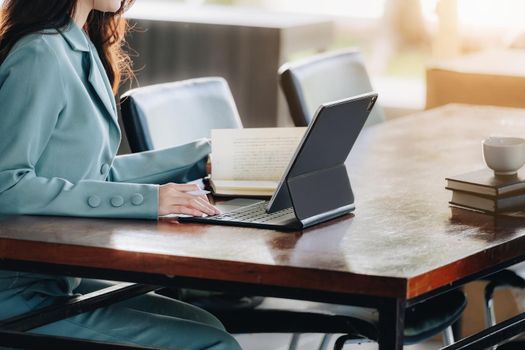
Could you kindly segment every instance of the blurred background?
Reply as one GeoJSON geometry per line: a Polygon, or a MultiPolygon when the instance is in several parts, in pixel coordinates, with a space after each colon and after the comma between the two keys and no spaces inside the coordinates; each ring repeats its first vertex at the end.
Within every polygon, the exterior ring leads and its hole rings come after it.
{"type": "MultiPolygon", "coordinates": [[[[297,0],[137,0],[136,5],[128,14],[135,26],[135,31],[129,38],[130,46],[135,52],[135,67],[138,71],[135,86],[207,75],[221,75],[228,80],[246,126],[291,125],[285,102],[278,91],[277,69],[281,64],[303,58],[321,52],[353,47],[362,51],[374,87],[379,93],[387,118],[393,118],[426,108],[426,72],[429,67],[435,67],[473,53],[522,48],[525,44],[525,22],[522,18],[525,11],[525,3],[521,0],[340,0],[309,1],[297,0]]],[[[470,62],[456,62],[457,66],[473,67],[470,62]]],[[[431,102],[432,107],[443,102],[431,102]]],[[[488,61],[499,61],[497,57],[488,61]]]]}
{"type": "MultiPolygon", "coordinates": [[[[134,28],[128,37],[129,47],[136,72],[136,80],[122,87],[121,93],[133,87],[205,76],[222,76],[228,81],[245,127],[288,126],[293,124],[286,104],[278,85],[278,69],[285,63],[297,61],[319,53],[349,48],[361,50],[374,89],[379,92],[380,102],[388,119],[453,102],[525,107],[525,67],[522,63],[525,59],[525,1],[520,0],[279,0],[136,0],[136,5],[126,14],[134,28]]],[[[122,153],[129,150],[124,139],[122,153]]]]}

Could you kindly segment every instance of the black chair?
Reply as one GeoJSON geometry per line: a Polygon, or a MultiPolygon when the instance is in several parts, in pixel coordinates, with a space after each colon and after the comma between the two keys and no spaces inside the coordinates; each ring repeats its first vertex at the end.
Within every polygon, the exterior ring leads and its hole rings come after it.
{"type": "Polygon", "coordinates": [[[242,123],[227,83],[223,78],[209,77],[149,86],[131,90],[121,96],[121,108],[124,126],[132,152],[140,152],[168,147],[186,143],[205,137],[209,138],[211,130],[217,128],[242,128],[242,123]]]}
{"type": "MultiPolygon", "coordinates": [[[[483,279],[488,281],[484,291],[485,311],[485,321],[487,327],[495,326],[497,322],[496,317],[494,299],[494,292],[498,289],[510,288],[525,289],[525,280],[514,272],[510,270],[502,270],[483,279]]],[[[511,341],[498,346],[493,347],[493,349],[509,350],[518,349],[525,349],[525,339],[522,339],[511,341]]]]}
{"type": "MultiPolygon", "coordinates": [[[[372,87],[360,52],[352,49],[319,55],[300,61],[283,65],[279,71],[280,83],[288,104],[291,115],[296,126],[307,126],[312,119],[318,107],[323,103],[329,102],[372,91],[372,87]]],[[[376,103],[367,121],[368,126],[384,121],[385,117],[380,104],[376,103]]],[[[382,98],[379,96],[378,103],[382,98]]]]}
{"type": "MultiPolygon", "coordinates": [[[[140,152],[174,146],[193,141],[200,138],[210,138],[211,130],[217,128],[242,128],[242,124],[228,84],[223,78],[215,77],[206,77],[182,81],[148,86],[131,90],[121,96],[121,108],[124,126],[132,152],[140,152]]],[[[231,309],[236,308],[251,308],[261,302],[263,298],[248,297],[237,295],[226,295],[222,293],[201,292],[185,289],[164,289],[160,293],[198,305],[205,308],[231,309]]]]}
{"type": "MultiPolygon", "coordinates": [[[[342,349],[347,342],[357,342],[376,341],[378,337],[378,312],[373,309],[339,305],[273,298],[265,298],[262,304],[258,306],[253,310],[239,310],[235,312],[230,312],[226,310],[211,310],[225,325],[227,330],[232,333],[294,333],[290,347],[294,350],[294,344],[298,344],[300,333],[321,333],[325,334],[319,349],[325,349],[333,334],[345,334],[337,339],[334,349],[342,349]]],[[[444,343],[448,345],[453,343],[454,339],[450,325],[458,320],[466,306],[465,296],[460,291],[455,291],[435,297],[429,301],[416,304],[406,310],[404,337],[404,345],[418,344],[444,331],[444,343]]]]}
{"type": "MultiPolygon", "coordinates": [[[[207,137],[212,128],[241,127],[241,123],[227,83],[222,78],[202,78],[180,82],[157,85],[136,89],[124,94],[121,101],[124,126],[133,151],[142,151],[184,143],[200,137],[207,137]]],[[[205,298],[190,298],[189,301],[208,310],[218,316],[230,333],[294,333],[289,349],[296,349],[299,334],[303,333],[344,334],[340,341],[336,342],[336,349],[342,349],[347,339],[355,339],[359,341],[377,340],[377,312],[369,309],[274,298],[257,299],[253,302],[241,301],[242,307],[225,302],[222,296],[217,297],[206,294],[205,298]]],[[[439,333],[448,327],[459,318],[466,304],[464,296],[461,292],[452,292],[408,309],[406,313],[405,344],[415,343],[439,333]]],[[[330,335],[326,335],[319,348],[324,349],[328,343],[330,335]]],[[[168,292],[167,295],[178,296],[168,292]]]]}
{"type": "MultiPolygon", "coordinates": [[[[287,101],[292,118],[296,126],[307,126],[311,121],[317,109],[321,104],[372,91],[372,87],[361,53],[353,48],[340,51],[321,54],[297,62],[284,64],[279,70],[279,81],[287,101]]],[[[418,342],[447,323],[436,323],[432,319],[433,315],[442,320],[451,319],[446,317],[436,315],[443,313],[459,317],[463,310],[466,303],[464,294],[459,291],[454,291],[420,304],[413,310],[407,313],[407,329],[405,333],[405,344],[418,342]],[[435,328],[423,330],[417,326],[427,323],[426,317],[435,328]],[[421,313],[417,310],[426,310],[426,313],[421,313]]],[[[384,121],[385,119],[380,103],[376,103],[365,126],[370,126],[384,121]]],[[[453,342],[452,328],[442,327],[446,344],[453,342]]],[[[342,307],[334,313],[343,314],[346,308],[342,307]]]]}

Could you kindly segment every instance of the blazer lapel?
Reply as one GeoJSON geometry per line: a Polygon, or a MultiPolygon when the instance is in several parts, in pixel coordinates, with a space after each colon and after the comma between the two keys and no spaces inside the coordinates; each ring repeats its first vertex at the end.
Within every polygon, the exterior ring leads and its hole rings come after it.
{"type": "Polygon", "coordinates": [[[88,79],[94,90],[98,96],[100,101],[105,108],[111,119],[116,125],[118,127],[117,113],[116,104],[109,81],[106,75],[102,75],[104,68],[99,58],[92,54],[91,50],[89,53],[90,57],[90,66],[89,75],[88,79]]]}
{"type": "Polygon", "coordinates": [[[109,115],[108,117],[110,118],[120,131],[118,124],[116,104],[109,81],[106,75],[102,73],[104,69],[99,57],[95,54],[96,50],[94,46],[90,44],[85,32],[72,21],[67,26],[57,30],[64,38],[71,48],[72,50],[81,52],[86,55],[89,55],[89,71],[88,80],[97,96],[98,96],[99,102],[109,115]]]}

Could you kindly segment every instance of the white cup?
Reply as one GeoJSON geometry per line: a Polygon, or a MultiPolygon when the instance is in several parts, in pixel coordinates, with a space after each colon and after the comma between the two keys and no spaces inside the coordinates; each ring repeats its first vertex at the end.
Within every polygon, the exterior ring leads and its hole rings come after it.
{"type": "Polygon", "coordinates": [[[482,141],[483,149],[483,157],[486,164],[490,169],[494,170],[495,175],[514,175],[525,163],[525,139],[514,137],[490,137],[482,141]]]}

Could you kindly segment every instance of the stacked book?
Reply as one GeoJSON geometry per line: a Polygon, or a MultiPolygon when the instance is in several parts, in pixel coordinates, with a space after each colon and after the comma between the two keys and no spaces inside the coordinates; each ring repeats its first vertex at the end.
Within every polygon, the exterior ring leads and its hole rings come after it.
{"type": "Polygon", "coordinates": [[[519,172],[515,175],[505,176],[495,176],[493,171],[487,168],[452,177],[447,178],[447,189],[452,191],[452,197],[450,204],[454,206],[490,213],[497,213],[507,211],[513,211],[525,209],[525,170],[519,172]]]}

